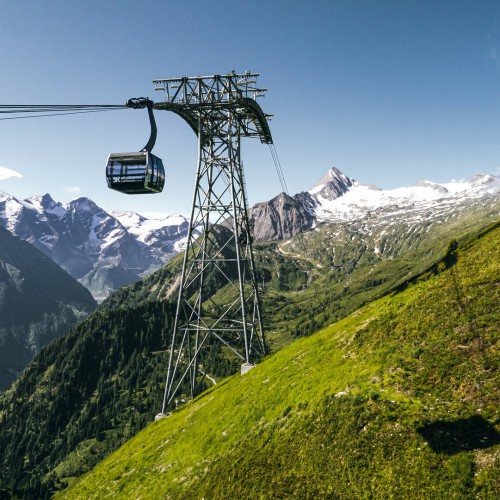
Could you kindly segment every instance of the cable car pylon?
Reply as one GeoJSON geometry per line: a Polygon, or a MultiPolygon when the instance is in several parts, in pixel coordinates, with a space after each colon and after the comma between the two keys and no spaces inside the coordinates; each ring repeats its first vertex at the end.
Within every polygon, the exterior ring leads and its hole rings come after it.
{"type": "Polygon", "coordinates": [[[164,101],[153,104],[154,109],[172,111],[184,119],[198,136],[198,160],[186,249],[184,255],[173,334],[170,343],[169,356],[162,410],[157,418],[163,417],[174,404],[176,397],[192,398],[199,393],[216,354],[238,360],[243,374],[267,353],[263,327],[252,246],[252,229],[249,218],[243,167],[241,159],[241,137],[255,137],[265,144],[273,144],[267,116],[256,101],[267,90],[257,87],[258,74],[247,72],[242,74],[232,73],[223,75],[162,79],[153,81],[155,89],[165,93],[164,101]]]}

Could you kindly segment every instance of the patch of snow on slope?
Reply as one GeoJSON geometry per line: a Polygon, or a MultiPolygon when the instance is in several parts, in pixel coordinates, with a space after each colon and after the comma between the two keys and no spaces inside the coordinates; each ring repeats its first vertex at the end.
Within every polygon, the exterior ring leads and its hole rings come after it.
{"type": "Polygon", "coordinates": [[[39,242],[45,246],[49,249],[52,249],[54,245],[57,241],[57,237],[53,235],[45,235],[39,238],[39,242]]]}
{"type": "Polygon", "coordinates": [[[35,210],[39,213],[43,220],[47,220],[44,214],[49,214],[54,215],[59,218],[62,218],[67,212],[65,208],[61,204],[56,202],[50,198],[50,208],[46,207],[43,200],[44,196],[34,196],[24,200],[24,201],[30,205],[30,208],[35,210]]]}
{"type": "Polygon", "coordinates": [[[172,226],[178,226],[188,221],[183,215],[173,214],[161,219],[149,219],[134,212],[111,210],[109,213],[114,217],[126,228],[128,232],[134,235],[138,241],[144,242],[148,241],[152,233],[165,227],[172,226]]]}
{"type": "Polygon", "coordinates": [[[31,207],[25,202],[19,200],[12,196],[8,195],[5,199],[0,201],[5,201],[5,206],[4,211],[7,222],[6,227],[9,231],[13,232],[16,222],[23,208],[31,209],[31,207]]]}
{"type": "Polygon", "coordinates": [[[87,250],[98,253],[100,248],[106,245],[106,240],[100,238],[97,233],[96,230],[100,225],[105,216],[101,215],[93,215],[90,230],[87,241],[84,245],[87,250]]]}
{"type": "Polygon", "coordinates": [[[59,218],[61,218],[66,215],[67,211],[66,210],[63,206],[59,205],[55,205],[54,208],[46,210],[46,213],[52,214],[59,218]]]}
{"type": "Polygon", "coordinates": [[[187,236],[177,240],[174,244],[174,251],[177,253],[179,253],[185,250],[187,246],[187,242],[188,240],[187,236]]]}

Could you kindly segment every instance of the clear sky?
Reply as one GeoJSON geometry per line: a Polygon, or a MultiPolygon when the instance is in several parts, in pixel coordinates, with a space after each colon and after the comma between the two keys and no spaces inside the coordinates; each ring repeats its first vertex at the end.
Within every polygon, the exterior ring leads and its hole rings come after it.
{"type": "MultiPolygon", "coordinates": [[[[500,174],[500,0],[256,0],[249,2],[234,0],[98,0],[0,0],[2,27],[0,31],[0,104],[121,104],[131,97],[147,96],[160,101],[162,94],[153,90],[152,79],[217,74],[250,69],[261,74],[259,84],[269,89],[260,103],[265,112],[275,115],[270,125],[290,193],[307,190],[333,165],[352,178],[384,188],[411,185],[423,178],[439,182],[469,178],[478,172],[500,174]]],[[[168,179],[162,195],[129,196],[107,190],[103,169],[108,153],[142,149],[150,134],[146,110],[127,110],[73,116],[0,121],[0,165],[23,176],[0,174],[0,189],[21,198],[48,192],[59,202],[86,195],[104,207],[150,213],[189,213],[197,156],[196,136],[181,119],[168,112],[156,112],[159,134],[154,152],[164,160],[168,179]]],[[[267,146],[254,139],[246,139],[242,151],[250,203],[267,200],[282,190],[267,146]]]]}

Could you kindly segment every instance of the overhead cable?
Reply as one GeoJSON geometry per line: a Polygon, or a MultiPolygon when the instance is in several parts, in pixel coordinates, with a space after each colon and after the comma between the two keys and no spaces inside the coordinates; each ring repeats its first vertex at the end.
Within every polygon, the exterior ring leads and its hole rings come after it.
{"type": "Polygon", "coordinates": [[[274,143],[270,144],[269,143],[269,147],[273,160],[278,177],[283,191],[284,192],[288,195],[289,195],[287,186],[283,171],[277,152],[277,151],[275,146],[274,143]]]}
{"type": "MultiPolygon", "coordinates": [[[[283,192],[289,197],[290,197],[283,170],[277,152],[275,145],[272,142],[269,146],[275,167],[283,192]]],[[[298,238],[299,244],[301,248],[305,256],[307,252],[304,244],[302,231],[298,231],[298,238]]]]}
{"type": "Polygon", "coordinates": [[[7,114],[17,115],[16,116],[4,117],[0,118],[0,120],[6,120],[32,118],[87,113],[106,111],[119,110],[129,108],[125,105],[105,105],[99,104],[97,105],[0,105],[0,115],[7,114]]]}

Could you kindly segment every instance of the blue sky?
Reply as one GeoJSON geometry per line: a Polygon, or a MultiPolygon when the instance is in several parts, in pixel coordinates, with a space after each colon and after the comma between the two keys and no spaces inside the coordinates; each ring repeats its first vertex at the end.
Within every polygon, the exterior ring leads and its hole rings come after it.
{"type": "MultiPolygon", "coordinates": [[[[384,188],[411,185],[423,178],[439,182],[472,177],[475,173],[500,173],[500,1],[422,0],[237,1],[233,0],[135,1],[3,0],[0,39],[0,104],[121,104],[131,97],[148,96],[159,101],[162,95],[153,91],[152,79],[159,78],[216,74],[250,69],[260,73],[259,83],[269,90],[260,103],[265,112],[275,114],[270,126],[291,195],[309,188],[333,165],[352,178],[384,188]]],[[[114,208],[149,213],[189,213],[197,156],[196,138],[186,124],[169,112],[156,112],[159,134],[154,152],[163,159],[167,170],[167,185],[161,195],[127,196],[107,190],[103,169],[108,153],[142,149],[149,135],[147,113],[141,109],[73,116],[0,121],[0,165],[23,176],[0,175],[0,190],[22,197],[49,192],[59,202],[86,195],[107,209],[114,208]]],[[[268,199],[282,190],[267,146],[250,139],[242,142],[250,204],[268,199]]]]}

